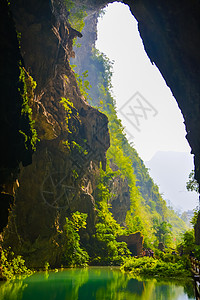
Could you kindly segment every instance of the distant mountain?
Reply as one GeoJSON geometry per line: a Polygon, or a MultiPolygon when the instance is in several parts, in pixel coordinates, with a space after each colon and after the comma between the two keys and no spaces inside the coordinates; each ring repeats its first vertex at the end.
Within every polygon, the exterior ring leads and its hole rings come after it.
{"type": "Polygon", "coordinates": [[[151,160],[144,163],[149,170],[150,175],[153,179],[155,183],[159,186],[160,193],[163,194],[163,198],[167,201],[171,201],[174,206],[178,209],[182,208],[183,211],[195,208],[198,204],[198,197],[197,193],[193,192],[188,192],[186,188],[186,183],[188,180],[189,173],[194,169],[193,160],[193,155],[184,152],[160,151],[155,154],[151,160]]]}

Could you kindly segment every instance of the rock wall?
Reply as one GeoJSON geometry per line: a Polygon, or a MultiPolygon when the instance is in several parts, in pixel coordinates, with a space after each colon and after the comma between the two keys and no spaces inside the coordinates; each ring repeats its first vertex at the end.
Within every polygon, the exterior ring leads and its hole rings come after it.
{"type": "MultiPolygon", "coordinates": [[[[86,103],[77,85],[74,74],[69,65],[69,58],[74,55],[72,48],[73,39],[82,35],[70,26],[66,18],[67,12],[61,1],[41,1],[33,0],[27,1],[19,0],[13,1],[11,7],[13,18],[8,9],[7,1],[1,0],[1,33],[1,104],[0,120],[2,128],[1,135],[2,144],[1,167],[1,229],[7,222],[7,213],[9,205],[13,201],[19,178],[19,187],[15,201],[15,206],[11,215],[5,243],[18,244],[32,264],[37,266],[37,257],[41,255],[41,261],[49,256],[44,249],[50,247],[54,254],[54,247],[58,247],[58,231],[65,215],[81,207],[83,211],[89,211],[91,218],[90,223],[94,222],[94,201],[91,195],[92,191],[92,179],[90,178],[100,161],[105,169],[105,153],[109,146],[109,138],[106,117],[86,103]],[[23,139],[19,134],[19,125],[21,106],[18,105],[21,97],[18,89],[19,75],[19,59],[25,69],[37,82],[35,97],[32,103],[33,117],[36,121],[35,126],[41,141],[31,163],[32,150],[25,147],[23,139]],[[21,33],[20,52],[16,30],[21,33]],[[32,164],[27,167],[20,166],[20,175],[18,175],[20,162],[24,165],[32,164]],[[65,98],[68,102],[60,103],[61,98],[65,98]]],[[[175,97],[184,116],[187,133],[187,138],[195,155],[195,172],[196,178],[200,183],[199,159],[200,155],[199,120],[199,85],[198,80],[200,71],[199,66],[199,52],[200,40],[199,35],[200,23],[199,19],[200,5],[198,0],[170,1],[166,2],[142,0],[131,1],[125,0],[139,23],[139,30],[144,43],[145,49],[150,58],[158,67],[175,97]]],[[[83,1],[91,15],[106,4],[106,1],[83,1]]],[[[52,265],[56,265],[58,257],[52,256],[52,265]]],[[[119,208],[120,199],[115,207],[119,208]]]]}
{"type": "Polygon", "coordinates": [[[44,265],[45,261],[49,261],[51,266],[60,266],[60,258],[62,250],[60,232],[65,222],[65,217],[78,210],[82,212],[88,213],[87,230],[83,238],[87,239],[94,229],[95,217],[94,199],[90,193],[92,189],[92,177],[100,161],[104,169],[106,164],[106,151],[109,146],[108,120],[106,116],[88,104],[79,90],[74,73],[69,64],[70,57],[74,55],[72,49],[73,39],[81,34],[70,26],[68,22],[66,9],[59,1],[55,2],[45,1],[40,2],[32,1],[28,3],[21,0],[13,2],[12,10],[17,29],[21,34],[21,53],[23,57],[25,67],[37,83],[35,97],[31,104],[33,112],[33,116],[40,141],[34,154],[32,164],[26,167],[20,166],[20,174],[18,175],[19,187],[16,192],[15,203],[10,215],[8,227],[4,230],[4,246],[10,245],[15,252],[23,255],[29,266],[38,268],[44,265]]]}
{"type": "Polygon", "coordinates": [[[133,256],[138,256],[142,255],[143,245],[143,236],[141,236],[140,232],[136,232],[136,233],[128,235],[127,236],[123,235],[117,238],[117,241],[122,242],[126,242],[128,247],[131,252],[133,256]]]}
{"type": "Polygon", "coordinates": [[[19,38],[9,6],[6,0],[2,0],[0,3],[0,64],[1,91],[0,104],[0,136],[1,144],[0,167],[0,233],[8,221],[8,210],[13,202],[15,193],[18,183],[19,164],[27,165],[31,163],[32,157],[32,149],[29,140],[32,137],[26,132],[30,132],[30,125],[28,120],[25,115],[22,115],[22,109],[24,102],[23,93],[25,86],[25,82],[20,79],[21,71],[24,66],[23,58],[22,58],[19,47],[19,38]],[[20,132],[20,130],[27,133],[27,143],[25,146],[24,137],[20,132]]]}

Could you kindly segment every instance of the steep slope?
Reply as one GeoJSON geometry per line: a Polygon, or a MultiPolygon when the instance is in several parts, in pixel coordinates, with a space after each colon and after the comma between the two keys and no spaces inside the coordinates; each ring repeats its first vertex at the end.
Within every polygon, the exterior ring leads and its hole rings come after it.
{"type": "Polygon", "coordinates": [[[33,81],[31,81],[31,77],[26,76],[23,59],[19,49],[20,35],[16,30],[11,11],[6,0],[2,0],[0,4],[0,30],[1,36],[0,59],[1,94],[0,101],[0,123],[1,129],[0,133],[1,145],[0,168],[0,232],[2,231],[3,227],[7,225],[8,219],[8,210],[13,202],[16,189],[18,185],[19,164],[21,163],[25,166],[31,163],[32,159],[32,154],[35,148],[36,136],[35,132],[33,128],[31,112],[29,105],[30,98],[27,94],[27,89],[31,90],[33,87],[33,81]]]}
{"type": "Polygon", "coordinates": [[[176,227],[175,231],[180,233],[187,228],[183,221],[178,218],[173,211],[169,211],[166,206],[166,202],[162,198],[157,187],[149,175],[148,171],[143,162],[139,157],[134,148],[130,146],[123,132],[123,129],[120,121],[117,117],[115,107],[115,102],[110,93],[112,72],[111,69],[111,64],[107,58],[92,47],[95,43],[88,44],[88,40],[84,39],[84,32],[89,28],[96,29],[96,16],[91,20],[87,20],[86,25],[83,31],[82,46],[76,50],[77,58],[72,60],[73,64],[77,65],[76,69],[82,79],[82,85],[87,82],[88,101],[97,107],[102,111],[107,114],[109,121],[109,126],[111,138],[111,146],[108,151],[107,155],[112,170],[121,172],[121,189],[115,189],[115,181],[119,181],[120,176],[113,180],[110,189],[114,195],[111,200],[112,205],[111,210],[115,218],[121,223],[129,227],[131,231],[140,230],[144,235],[147,241],[149,236],[151,240],[155,240],[153,224],[157,218],[160,222],[170,220],[176,227]],[[86,69],[88,71],[87,76],[85,79],[86,69]],[[84,56],[83,62],[79,58],[84,56]],[[121,211],[121,217],[119,214],[121,211]]]}
{"type": "MultiPolygon", "coordinates": [[[[99,233],[104,226],[103,221],[107,218],[107,222],[112,246],[116,237],[113,233],[117,227],[120,233],[120,228],[109,213],[107,204],[111,204],[113,214],[119,223],[125,224],[130,232],[140,230],[145,236],[148,242],[155,240],[153,225],[154,218],[160,221],[168,220],[166,205],[136,152],[127,142],[123,134],[122,126],[116,116],[114,102],[109,92],[110,81],[109,65],[105,64],[106,60],[101,55],[90,53],[94,42],[96,30],[95,26],[99,8],[104,5],[105,1],[83,1],[88,8],[88,16],[86,20],[91,28],[86,27],[92,42],[85,45],[77,55],[79,59],[79,76],[75,75],[69,64],[70,57],[74,57],[73,46],[73,39],[83,35],[71,26],[68,19],[71,1],[40,1],[32,0],[27,2],[22,0],[17,0],[12,2],[11,6],[17,31],[21,34],[20,54],[16,36],[16,32],[12,24],[13,37],[16,53],[10,55],[14,57],[14,66],[21,56],[24,61],[24,69],[27,79],[31,81],[30,74],[37,83],[36,91],[29,100],[40,142],[31,162],[32,149],[27,148],[27,139],[31,145],[32,134],[28,135],[16,125],[17,134],[15,146],[23,139],[19,153],[14,147],[10,154],[19,154],[14,169],[28,157],[24,165],[31,164],[27,167],[20,167],[19,184],[15,199],[15,204],[10,215],[9,224],[4,233],[4,245],[11,245],[14,251],[24,255],[30,266],[41,267],[48,260],[52,266],[60,266],[62,260],[65,218],[77,210],[88,214],[88,224],[82,238],[85,245],[89,245],[95,232],[96,218],[98,209],[98,218],[102,221],[98,227],[99,233]],[[89,70],[90,80],[94,87],[99,82],[98,88],[91,90],[92,104],[98,106],[98,110],[89,105],[81,93],[88,84],[81,76],[82,71],[87,70],[88,66],[94,67],[89,70]],[[106,152],[109,148],[108,117],[110,121],[111,145],[108,155],[107,171],[105,171],[106,163],[106,152]],[[101,202],[102,194],[105,201],[97,208],[96,204],[101,202]],[[109,220],[112,220],[112,228],[109,228],[109,220]],[[107,117],[100,110],[104,111],[109,116],[107,117]]],[[[4,136],[9,136],[18,121],[12,122],[12,114],[7,107],[6,111],[11,120],[12,126],[4,136]]],[[[9,154],[4,166],[5,171],[12,175],[12,185],[16,178],[9,168],[9,154]]],[[[15,88],[20,76],[18,69],[11,83],[15,88]]],[[[11,74],[14,68],[12,63],[8,70],[11,74]]],[[[76,1],[77,7],[81,9],[80,1],[76,1]]],[[[14,112],[19,111],[18,104],[14,96],[17,107],[14,112]]],[[[9,47],[5,44],[4,55],[9,47]]],[[[11,148],[13,144],[9,141],[7,145],[11,148]]],[[[5,86],[9,80],[9,74],[6,79],[5,86]]],[[[6,181],[5,176],[2,181],[5,186],[6,181]]],[[[9,23],[11,19],[5,21],[2,15],[3,21],[9,23]]],[[[31,122],[27,123],[29,131],[31,122]]]]}
{"type": "Polygon", "coordinates": [[[19,186],[15,199],[15,203],[10,216],[8,228],[4,231],[4,245],[12,247],[15,252],[24,255],[29,265],[36,267],[42,267],[47,260],[53,266],[60,264],[60,258],[62,250],[60,238],[60,233],[66,221],[66,217],[78,210],[89,214],[87,231],[91,235],[94,229],[95,210],[94,205],[94,200],[90,192],[92,185],[90,178],[100,162],[104,169],[106,162],[105,153],[109,146],[109,135],[107,125],[108,121],[106,116],[88,104],[82,95],[78,87],[74,73],[69,64],[69,59],[73,54],[72,48],[73,40],[77,35],[81,37],[81,33],[71,27],[67,19],[67,7],[58,3],[53,8],[49,1],[24,3],[23,1],[16,1],[11,4],[17,29],[21,34],[21,52],[23,56],[25,67],[30,72],[37,84],[34,99],[31,104],[35,121],[35,125],[40,141],[34,154],[32,164],[25,168],[21,167],[18,178],[19,186]]]}

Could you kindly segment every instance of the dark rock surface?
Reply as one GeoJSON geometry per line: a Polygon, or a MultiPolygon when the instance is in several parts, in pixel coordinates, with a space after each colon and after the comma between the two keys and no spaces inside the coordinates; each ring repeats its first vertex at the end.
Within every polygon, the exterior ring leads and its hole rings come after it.
{"type": "Polygon", "coordinates": [[[0,212],[1,216],[0,219],[0,233],[7,222],[8,214],[8,210],[13,201],[13,199],[17,185],[17,181],[19,169],[19,164],[27,165],[31,163],[32,159],[32,150],[25,147],[23,136],[19,132],[22,123],[28,130],[29,123],[22,119],[21,113],[23,100],[20,89],[23,89],[23,83],[19,83],[20,70],[19,66],[23,67],[24,65],[20,51],[18,38],[13,18],[6,0],[2,0],[0,3],[0,83],[1,87],[0,106],[0,138],[1,142],[0,153],[0,212]]]}
{"type": "Polygon", "coordinates": [[[143,236],[141,236],[140,232],[136,232],[136,233],[128,235],[127,236],[123,235],[117,238],[117,241],[120,242],[126,242],[127,245],[133,256],[138,256],[142,255],[143,245],[143,236]]]}
{"type": "MultiPolygon", "coordinates": [[[[84,184],[84,178],[90,178],[90,170],[95,168],[100,162],[105,170],[106,158],[105,153],[109,146],[108,120],[106,116],[88,104],[82,95],[77,84],[75,76],[69,64],[69,59],[73,54],[72,47],[73,39],[81,34],[70,26],[66,17],[66,12],[62,6],[52,7],[49,1],[31,1],[27,3],[19,0],[14,2],[12,8],[17,30],[21,32],[21,51],[26,68],[37,83],[37,87],[35,97],[32,103],[33,116],[40,141],[36,151],[33,156],[33,163],[26,167],[20,167],[19,186],[16,194],[14,207],[10,215],[8,227],[4,234],[4,245],[9,245],[17,253],[22,253],[30,267],[42,267],[47,260],[53,266],[58,266],[62,250],[60,246],[60,233],[65,223],[65,217],[76,211],[88,213],[87,228],[87,234],[91,235],[94,228],[95,218],[94,200],[84,184]],[[62,98],[66,99],[67,108],[60,102],[62,98]]],[[[86,179],[87,185],[91,179],[86,179]]]]}

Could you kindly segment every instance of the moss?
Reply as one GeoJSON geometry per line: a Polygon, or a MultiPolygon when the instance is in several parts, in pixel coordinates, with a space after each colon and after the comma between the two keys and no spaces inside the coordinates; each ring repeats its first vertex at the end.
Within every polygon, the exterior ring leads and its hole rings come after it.
{"type": "Polygon", "coordinates": [[[22,136],[24,141],[24,143],[26,150],[30,150],[31,152],[36,150],[36,144],[39,140],[37,136],[37,133],[34,127],[34,120],[32,120],[32,110],[30,106],[31,102],[32,100],[33,102],[34,95],[34,91],[36,87],[36,83],[33,79],[25,70],[22,66],[21,62],[19,62],[19,68],[20,72],[19,81],[19,85],[18,90],[22,99],[21,110],[20,122],[19,127],[19,132],[22,136]]]}

